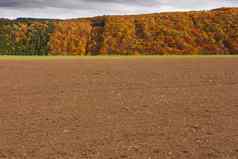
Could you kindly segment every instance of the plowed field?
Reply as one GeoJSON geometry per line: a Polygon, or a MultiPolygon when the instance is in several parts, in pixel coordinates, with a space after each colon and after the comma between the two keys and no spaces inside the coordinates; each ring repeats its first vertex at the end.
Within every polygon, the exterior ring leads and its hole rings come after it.
{"type": "Polygon", "coordinates": [[[123,158],[134,159],[238,159],[238,59],[226,58],[198,58],[178,59],[98,59],[37,61],[10,61],[6,60],[0,61],[0,159],[119,159],[123,158]]]}

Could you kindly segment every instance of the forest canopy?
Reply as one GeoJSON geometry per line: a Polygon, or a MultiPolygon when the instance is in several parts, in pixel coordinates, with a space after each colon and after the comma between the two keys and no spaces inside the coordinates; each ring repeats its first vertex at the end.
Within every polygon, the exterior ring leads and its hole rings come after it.
{"type": "Polygon", "coordinates": [[[121,16],[103,16],[99,17],[65,20],[36,19],[24,18],[19,18],[15,20],[0,19],[0,55],[136,55],[140,54],[145,55],[189,54],[238,54],[238,8],[220,8],[210,11],[180,12],[162,13],[141,15],[121,16]]]}

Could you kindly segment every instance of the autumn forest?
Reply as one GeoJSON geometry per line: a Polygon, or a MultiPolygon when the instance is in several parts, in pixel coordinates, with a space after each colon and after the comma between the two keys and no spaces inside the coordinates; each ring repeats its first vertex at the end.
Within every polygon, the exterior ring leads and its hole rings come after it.
{"type": "Polygon", "coordinates": [[[4,19],[0,19],[0,54],[3,55],[158,55],[165,55],[176,54],[180,55],[187,54],[238,54],[238,8],[221,8],[216,10],[206,11],[176,12],[141,15],[121,16],[103,16],[91,18],[87,18],[64,20],[40,19],[35,19],[21,18],[14,20],[4,19]]]}

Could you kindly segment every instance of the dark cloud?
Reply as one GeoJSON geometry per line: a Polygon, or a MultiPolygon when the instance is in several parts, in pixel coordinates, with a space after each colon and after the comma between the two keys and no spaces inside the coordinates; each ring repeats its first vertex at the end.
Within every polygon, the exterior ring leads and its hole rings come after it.
{"type": "Polygon", "coordinates": [[[64,8],[71,7],[75,8],[75,7],[80,9],[81,8],[89,8],[84,6],[92,6],[96,4],[99,5],[98,8],[100,5],[109,4],[115,4],[134,5],[145,5],[149,4],[154,3],[157,1],[155,0],[148,1],[144,0],[1,0],[0,3],[0,7],[23,8],[21,7],[30,8],[28,7],[35,8],[47,7],[64,8]]]}
{"type": "Polygon", "coordinates": [[[19,8],[40,8],[45,7],[66,8],[70,8],[70,7],[79,9],[90,8],[95,7],[96,4],[98,8],[102,7],[103,9],[103,5],[107,4],[114,5],[112,4],[129,5],[145,7],[152,7],[153,5],[160,6],[158,5],[181,6],[188,6],[192,7],[194,5],[205,4],[203,5],[218,4],[225,4],[234,3],[238,2],[238,0],[205,0],[207,1],[201,0],[151,0],[0,0],[0,7],[19,8]]]}
{"type": "Polygon", "coordinates": [[[0,1],[0,7],[15,7],[20,5],[20,2],[15,0],[7,0],[9,1],[5,0],[1,0],[3,1],[0,1]]]}
{"type": "Polygon", "coordinates": [[[166,11],[205,9],[209,9],[218,7],[229,6],[238,6],[238,0],[0,0],[0,6],[1,10],[0,17],[17,17],[21,16],[36,17],[49,17],[53,18],[61,16],[63,18],[73,17],[90,16],[100,15],[107,14],[132,14],[153,12],[166,11]]]}

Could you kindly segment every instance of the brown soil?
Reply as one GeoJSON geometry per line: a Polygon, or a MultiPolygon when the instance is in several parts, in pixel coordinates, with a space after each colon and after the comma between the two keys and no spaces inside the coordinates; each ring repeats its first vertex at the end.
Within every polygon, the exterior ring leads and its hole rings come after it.
{"type": "Polygon", "coordinates": [[[238,59],[152,59],[122,60],[113,60],[90,60],[26,61],[0,61],[0,159],[118,159],[122,158],[139,159],[238,159],[238,59]]]}

